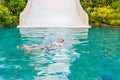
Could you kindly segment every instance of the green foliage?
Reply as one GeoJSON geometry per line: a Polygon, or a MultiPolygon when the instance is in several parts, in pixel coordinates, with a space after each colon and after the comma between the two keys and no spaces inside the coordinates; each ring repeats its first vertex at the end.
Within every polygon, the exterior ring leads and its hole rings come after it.
{"type": "Polygon", "coordinates": [[[15,26],[18,25],[20,12],[22,11],[25,6],[26,2],[26,0],[2,0],[2,6],[0,8],[0,24],[5,25],[11,25],[15,26]],[[5,13],[7,14],[4,14],[5,13]]]}
{"type": "Polygon", "coordinates": [[[96,8],[92,8],[90,7],[85,10],[89,13],[90,17],[90,23],[93,24],[98,25],[98,26],[102,23],[106,24],[119,26],[120,24],[120,13],[119,13],[110,6],[106,6],[104,7],[96,8]]]}
{"type": "Polygon", "coordinates": [[[12,14],[8,9],[7,7],[0,6],[0,24],[9,25],[10,25],[14,22],[12,21],[13,19],[12,14]]]}
{"type": "Polygon", "coordinates": [[[1,0],[1,4],[3,7],[6,3],[6,1],[5,0],[1,0]]]}
{"type": "Polygon", "coordinates": [[[118,26],[120,26],[120,1],[118,0],[80,0],[82,4],[83,7],[89,15],[90,19],[90,24],[91,24],[95,25],[100,26],[100,24],[106,24],[111,25],[115,26],[113,25],[118,26]]]}
{"type": "Polygon", "coordinates": [[[120,11],[120,1],[117,1],[112,3],[112,7],[118,11],[120,11]]]}
{"type": "Polygon", "coordinates": [[[80,1],[84,8],[93,7],[98,7],[109,6],[115,1],[117,0],[80,0],[80,1]]]}
{"type": "Polygon", "coordinates": [[[8,6],[9,10],[14,14],[12,15],[17,15],[18,16],[25,6],[26,3],[25,0],[10,0],[10,1],[7,6],[8,6]]]}

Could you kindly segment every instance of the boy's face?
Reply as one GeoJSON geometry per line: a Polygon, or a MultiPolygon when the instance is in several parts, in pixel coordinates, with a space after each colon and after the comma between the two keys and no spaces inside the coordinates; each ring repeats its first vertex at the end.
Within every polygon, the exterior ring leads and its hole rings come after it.
{"type": "Polygon", "coordinates": [[[61,43],[65,41],[61,38],[59,38],[58,37],[57,42],[61,43]]]}

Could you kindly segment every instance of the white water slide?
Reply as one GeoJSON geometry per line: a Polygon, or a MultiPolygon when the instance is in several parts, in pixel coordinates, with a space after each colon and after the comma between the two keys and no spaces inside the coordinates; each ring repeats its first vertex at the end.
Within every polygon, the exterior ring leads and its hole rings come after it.
{"type": "Polygon", "coordinates": [[[19,28],[26,27],[34,27],[51,28],[90,28],[89,24],[88,15],[83,9],[79,1],[80,0],[28,0],[27,4],[24,10],[23,11],[22,13],[21,11],[20,18],[20,22],[18,26],[19,28]]]}

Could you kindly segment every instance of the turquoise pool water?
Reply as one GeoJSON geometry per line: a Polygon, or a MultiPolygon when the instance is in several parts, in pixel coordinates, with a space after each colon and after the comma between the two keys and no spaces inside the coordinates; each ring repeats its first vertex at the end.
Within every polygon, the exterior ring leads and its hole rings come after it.
{"type": "Polygon", "coordinates": [[[26,28],[16,29],[18,28],[4,28],[0,29],[0,80],[120,80],[120,30],[107,29],[103,28],[80,29],[57,29],[33,28],[30,29],[26,28]],[[64,47],[60,49],[46,50],[39,50],[27,51],[23,49],[17,49],[16,47],[17,45],[21,46],[23,44],[31,45],[35,44],[44,45],[50,43],[56,39],[58,39],[56,38],[60,37],[64,38],[65,42],[64,43],[64,47]]]}

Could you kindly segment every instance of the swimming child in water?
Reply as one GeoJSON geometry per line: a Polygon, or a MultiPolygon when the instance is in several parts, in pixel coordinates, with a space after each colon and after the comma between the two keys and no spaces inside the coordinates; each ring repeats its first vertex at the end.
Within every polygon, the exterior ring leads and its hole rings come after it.
{"type": "MultiPolygon", "coordinates": [[[[60,38],[59,37],[56,41],[48,45],[42,45],[44,46],[40,45],[35,45],[29,46],[25,44],[23,44],[23,48],[24,48],[29,51],[29,50],[33,50],[46,49],[50,49],[54,47],[62,47],[63,45],[64,39],[60,38]]],[[[19,48],[19,46],[16,47],[19,48]]]]}

